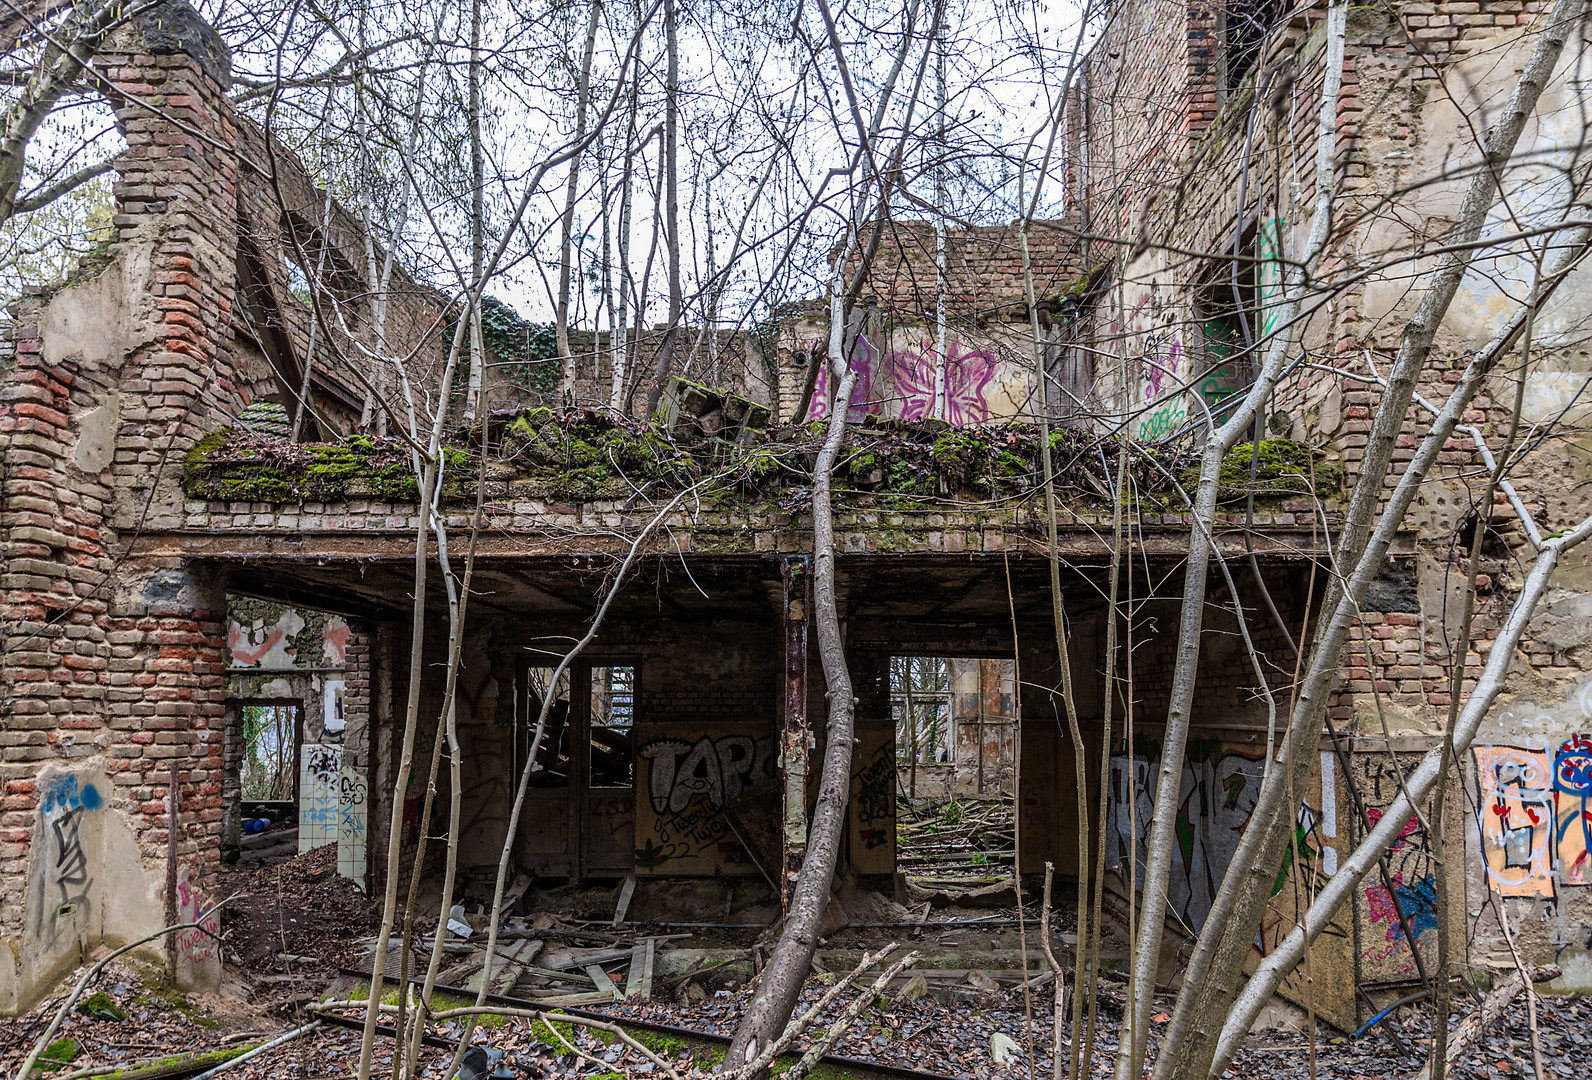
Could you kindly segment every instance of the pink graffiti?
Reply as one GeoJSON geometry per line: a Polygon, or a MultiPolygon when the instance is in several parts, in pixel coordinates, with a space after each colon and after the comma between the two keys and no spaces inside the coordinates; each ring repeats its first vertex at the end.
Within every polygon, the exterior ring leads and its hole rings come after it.
{"type": "MultiPolygon", "coordinates": [[[[1411,816],[1389,849],[1390,852],[1396,852],[1404,845],[1405,839],[1413,834],[1419,826],[1419,820],[1411,816]]],[[[1374,829],[1384,813],[1383,809],[1369,808],[1366,813],[1370,828],[1374,829]]]]}
{"type": "Polygon", "coordinates": [[[1164,384],[1169,377],[1175,377],[1181,361],[1181,341],[1174,338],[1170,345],[1164,367],[1158,354],[1147,349],[1143,361],[1149,370],[1146,381],[1145,398],[1148,402],[1160,396],[1164,384]]]}
{"type": "MultiPolygon", "coordinates": [[[[960,341],[948,345],[945,369],[945,420],[954,426],[964,426],[988,420],[990,413],[986,392],[997,371],[999,361],[992,353],[966,349],[960,341]]],[[[905,349],[894,350],[889,357],[888,373],[894,395],[901,400],[900,417],[905,420],[919,420],[934,417],[935,350],[926,342],[921,352],[905,349]]]]}
{"type": "Polygon", "coordinates": [[[178,880],[178,917],[180,921],[198,924],[197,926],[177,931],[175,935],[176,946],[181,956],[192,963],[205,963],[216,959],[219,954],[215,936],[220,932],[219,919],[213,909],[205,910],[202,900],[196,890],[191,889],[188,881],[185,877],[178,880]]]}
{"type": "Polygon", "coordinates": [[[323,634],[323,641],[326,657],[337,665],[342,665],[345,661],[346,651],[350,633],[348,625],[340,619],[329,619],[323,634]]]}
{"type": "Polygon", "coordinates": [[[253,666],[281,642],[286,632],[279,626],[266,633],[264,642],[256,648],[250,646],[247,635],[241,627],[234,623],[229,626],[228,637],[228,647],[236,665],[253,666]]]}
{"type": "MultiPolygon", "coordinates": [[[[864,336],[859,339],[861,347],[851,359],[851,367],[858,375],[849,399],[848,420],[859,420],[868,413],[878,411],[877,404],[869,400],[869,392],[876,353],[868,339],[864,336]]],[[[826,361],[819,369],[807,418],[814,420],[823,419],[828,412],[830,368],[826,361]]]]}

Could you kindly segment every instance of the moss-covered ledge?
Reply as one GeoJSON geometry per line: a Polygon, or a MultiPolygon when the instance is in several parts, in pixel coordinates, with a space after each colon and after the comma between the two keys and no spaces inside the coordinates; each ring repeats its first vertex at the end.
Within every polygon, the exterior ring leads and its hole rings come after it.
{"type": "MultiPolygon", "coordinates": [[[[824,435],[821,422],[772,429],[754,446],[708,438],[679,443],[657,423],[638,423],[591,410],[542,408],[496,415],[489,421],[484,460],[479,426],[460,431],[444,448],[443,497],[453,503],[473,501],[480,480],[488,500],[578,504],[648,500],[698,484],[700,500],[711,505],[802,513],[810,503],[811,468],[824,435]]],[[[870,419],[850,430],[836,472],[836,496],[841,505],[854,501],[888,512],[925,514],[1016,509],[1031,502],[1040,489],[1039,433],[1033,424],[1011,423],[966,428],[870,419]]],[[[298,443],[228,428],[211,434],[194,446],[185,459],[184,489],[193,501],[273,505],[366,502],[412,507],[418,497],[410,450],[401,440],[360,434],[332,443],[298,443]]],[[[1334,502],[1342,474],[1304,444],[1276,439],[1262,441],[1250,483],[1251,446],[1236,447],[1223,463],[1221,495],[1227,504],[1254,492],[1258,506],[1270,510],[1302,497],[1334,502]]],[[[1108,510],[1121,444],[1083,431],[1061,430],[1050,436],[1059,497],[1070,513],[1091,517],[1108,510]]],[[[1192,488],[1196,460],[1180,446],[1132,444],[1128,463],[1137,515],[1176,515],[1185,509],[1173,478],[1192,488]]]]}

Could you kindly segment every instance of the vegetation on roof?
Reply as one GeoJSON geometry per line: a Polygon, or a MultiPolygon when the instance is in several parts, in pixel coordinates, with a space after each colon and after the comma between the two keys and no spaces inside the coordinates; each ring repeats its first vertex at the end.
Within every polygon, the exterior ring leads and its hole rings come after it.
{"type": "MultiPolygon", "coordinates": [[[[489,499],[509,496],[569,503],[671,493],[705,479],[704,497],[737,502],[775,501],[785,511],[804,512],[824,426],[821,422],[770,429],[751,446],[714,438],[676,440],[657,422],[638,422],[593,409],[536,407],[493,415],[488,421],[485,473],[489,499]]],[[[1037,426],[1019,423],[962,428],[873,419],[850,430],[836,469],[837,491],[876,496],[887,508],[920,509],[969,504],[998,505],[1022,501],[1039,491],[1041,470],[1037,426]]],[[[400,503],[415,501],[417,489],[410,452],[399,440],[359,434],[334,443],[304,444],[235,429],[216,432],[193,447],[186,461],[185,486],[191,498],[278,504],[368,499],[400,503]]],[[[1109,505],[1120,444],[1066,428],[1051,436],[1058,493],[1069,505],[1109,505]]],[[[1133,444],[1129,466],[1132,492],[1141,508],[1160,510],[1177,505],[1175,477],[1191,488],[1196,461],[1188,451],[1173,446],[1133,444]]],[[[1257,497],[1264,502],[1308,493],[1312,450],[1301,444],[1275,439],[1262,441],[1255,471],[1257,497]]],[[[444,499],[473,501],[479,476],[481,429],[478,425],[460,431],[445,449],[444,499]]],[[[1222,473],[1222,497],[1226,502],[1248,493],[1250,449],[1247,443],[1229,454],[1222,473]]],[[[1318,492],[1337,484],[1330,466],[1315,462],[1318,492]]]]}

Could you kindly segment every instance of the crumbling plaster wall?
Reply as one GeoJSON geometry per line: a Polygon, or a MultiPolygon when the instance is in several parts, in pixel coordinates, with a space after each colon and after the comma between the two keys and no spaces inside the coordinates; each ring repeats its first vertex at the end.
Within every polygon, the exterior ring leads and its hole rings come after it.
{"type": "MultiPolygon", "coordinates": [[[[180,525],[182,456],[202,435],[227,424],[260,380],[252,359],[232,352],[239,181],[226,47],[189,7],[176,2],[142,14],[123,28],[98,58],[128,149],[118,161],[116,239],[107,262],[90,265],[64,287],[22,303],[8,329],[13,348],[0,375],[0,521],[6,559],[0,585],[4,653],[0,663],[0,774],[5,785],[0,824],[0,1011],[25,1008],[100,939],[124,940],[174,917],[216,922],[203,900],[219,849],[227,628],[224,580],[212,570],[134,548],[139,538],[180,525]]],[[[178,983],[204,985],[218,978],[219,951],[200,931],[182,931],[149,952],[169,952],[178,983]]]]}

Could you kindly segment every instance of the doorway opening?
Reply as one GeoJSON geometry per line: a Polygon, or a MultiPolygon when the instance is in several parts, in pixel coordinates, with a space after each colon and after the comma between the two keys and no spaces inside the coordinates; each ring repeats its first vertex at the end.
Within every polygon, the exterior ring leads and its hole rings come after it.
{"type": "Polygon", "coordinates": [[[295,699],[259,699],[234,702],[241,745],[239,772],[242,830],[238,862],[240,868],[269,865],[338,839],[335,813],[323,824],[311,807],[311,821],[302,816],[304,710],[302,701],[295,699]]]}
{"type": "Polygon", "coordinates": [[[890,659],[890,699],[895,728],[897,812],[897,868],[912,884],[929,889],[975,887],[1009,875],[1015,858],[1015,803],[1017,699],[1015,663],[1009,658],[895,656],[890,659]]]}

